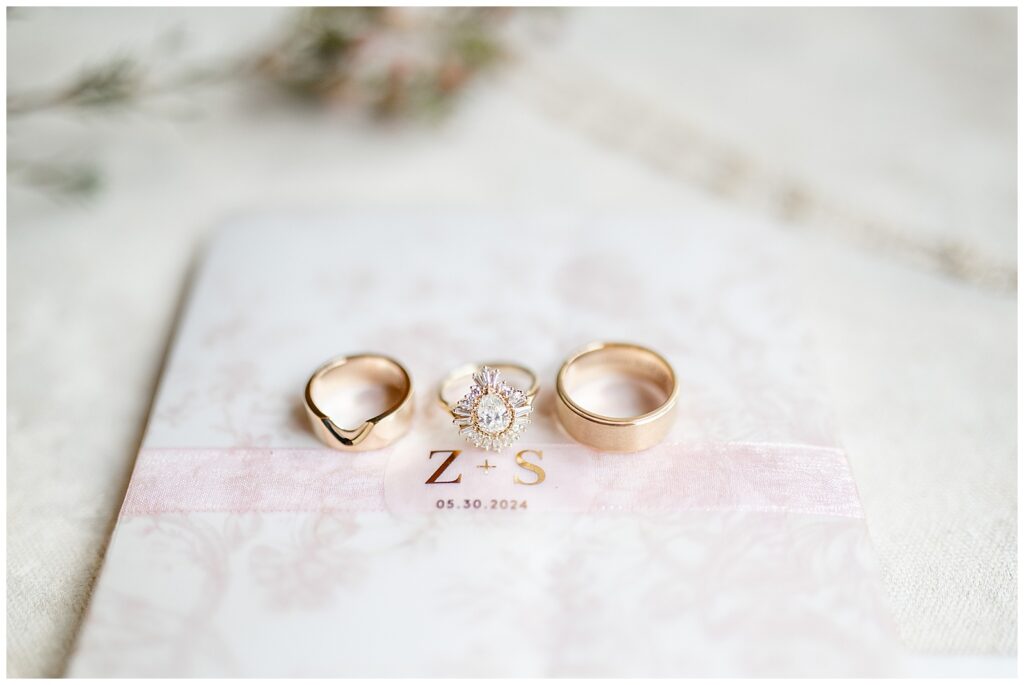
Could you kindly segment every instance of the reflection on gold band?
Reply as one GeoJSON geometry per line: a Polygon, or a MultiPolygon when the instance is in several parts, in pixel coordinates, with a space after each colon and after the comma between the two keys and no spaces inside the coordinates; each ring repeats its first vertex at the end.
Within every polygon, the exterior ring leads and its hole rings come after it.
{"type": "Polygon", "coordinates": [[[556,383],[556,413],[565,430],[577,441],[601,450],[620,452],[633,452],[649,448],[662,440],[674,422],[678,387],[674,370],[665,358],[650,349],[629,343],[594,342],[573,353],[564,363],[558,373],[556,383]],[[619,373],[654,384],[664,395],[662,403],[653,410],[641,415],[626,417],[610,417],[587,410],[571,398],[572,390],[588,380],[610,373],[619,373]]]}
{"type": "Polygon", "coordinates": [[[306,413],[314,433],[324,444],[341,451],[365,451],[383,448],[406,433],[410,427],[413,410],[412,380],[406,369],[394,359],[376,354],[358,354],[333,358],[314,372],[307,383],[304,395],[306,413]],[[352,428],[342,428],[320,408],[332,393],[343,389],[345,385],[355,381],[376,385],[386,391],[390,400],[388,409],[352,428]]]}

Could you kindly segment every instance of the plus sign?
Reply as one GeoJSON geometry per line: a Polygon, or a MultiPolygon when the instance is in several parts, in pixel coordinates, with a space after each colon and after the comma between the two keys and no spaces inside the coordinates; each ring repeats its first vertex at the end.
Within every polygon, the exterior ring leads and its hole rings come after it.
{"type": "Polygon", "coordinates": [[[488,460],[486,458],[484,462],[476,467],[484,469],[485,475],[488,474],[490,469],[497,468],[497,465],[490,465],[488,460]]]}

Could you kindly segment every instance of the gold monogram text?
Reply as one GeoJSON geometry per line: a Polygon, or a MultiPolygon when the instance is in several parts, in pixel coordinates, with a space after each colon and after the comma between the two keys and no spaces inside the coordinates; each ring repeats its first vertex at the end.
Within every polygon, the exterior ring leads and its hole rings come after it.
{"type": "MultiPolygon", "coordinates": [[[[538,460],[543,458],[543,453],[539,450],[528,449],[518,452],[515,456],[515,461],[518,466],[533,474],[533,479],[525,482],[516,473],[513,478],[515,484],[530,486],[541,484],[545,479],[546,474],[543,468],[537,464],[527,461],[524,455],[530,454],[535,455],[538,460]]],[[[462,472],[453,479],[441,480],[441,478],[462,452],[461,450],[434,450],[429,453],[428,459],[432,459],[436,454],[449,455],[424,483],[427,484],[458,484],[462,482],[462,472]]],[[[487,470],[497,467],[487,464],[487,470]]]]}

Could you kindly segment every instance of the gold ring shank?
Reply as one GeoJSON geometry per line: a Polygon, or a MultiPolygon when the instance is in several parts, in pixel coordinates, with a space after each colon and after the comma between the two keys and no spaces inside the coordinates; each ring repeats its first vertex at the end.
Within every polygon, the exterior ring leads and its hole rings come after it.
{"type": "Polygon", "coordinates": [[[304,395],[306,413],[314,433],[325,445],[343,451],[369,451],[383,448],[405,434],[411,426],[413,410],[413,394],[411,377],[406,369],[394,359],[376,354],[355,354],[331,359],[314,372],[307,383],[304,395]],[[371,385],[382,389],[387,395],[388,409],[352,428],[342,428],[321,408],[327,405],[332,395],[354,384],[371,385]]]}
{"type": "Polygon", "coordinates": [[[451,413],[452,407],[458,400],[458,398],[450,398],[446,395],[457,383],[471,377],[484,366],[495,369],[508,376],[509,372],[522,375],[529,378],[530,386],[524,391],[531,400],[535,397],[539,389],[539,381],[535,373],[524,366],[512,363],[500,362],[489,362],[478,364],[466,364],[455,369],[446,376],[440,383],[438,387],[437,399],[441,405],[447,412],[451,413]]]}
{"type": "Polygon", "coordinates": [[[577,441],[604,451],[635,452],[654,446],[664,438],[674,423],[678,387],[675,371],[666,359],[650,349],[630,343],[595,342],[572,354],[564,363],[558,373],[556,383],[556,413],[565,430],[577,441]],[[572,399],[571,390],[595,378],[615,373],[628,376],[654,385],[664,396],[662,403],[652,411],[632,417],[609,417],[587,410],[572,399]]]}

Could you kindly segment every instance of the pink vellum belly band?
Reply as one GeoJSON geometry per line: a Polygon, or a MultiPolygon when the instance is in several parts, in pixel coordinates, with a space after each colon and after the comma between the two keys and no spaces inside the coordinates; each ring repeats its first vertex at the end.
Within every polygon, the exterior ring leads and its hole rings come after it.
{"type": "Polygon", "coordinates": [[[140,451],[121,511],[121,516],[173,512],[236,512],[384,510],[383,479],[385,460],[380,453],[372,453],[377,460],[368,460],[362,455],[345,455],[325,449],[221,448],[145,448],[140,451]]]}
{"type": "Polygon", "coordinates": [[[861,503],[843,451],[832,447],[744,443],[663,445],[635,454],[600,453],[578,445],[539,445],[515,447],[499,455],[463,449],[433,484],[428,482],[452,451],[405,447],[355,454],[322,449],[228,448],[145,448],[140,452],[122,510],[122,516],[175,512],[397,511],[410,512],[438,509],[449,499],[468,502],[506,499],[529,500],[533,510],[594,511],[674,511],[719,510],[784,512],[862,518],[861,503]],[[522,487],[537,480],[537,474],[516,464],[516,453],[544,470],[544,480],[535,486],[522,487]],[[478,470],[486,458],[495,469],[478,470]]]}
{"type": "Polygon", "coordinates": [[[625,461],[617,454],[594,453],[594,473],[597,484],[593,508],[616,510],[648,509],[665,510],[683,509],[765,511],[802,513],[862,518],[863,514],[855,484],[843,451],[837,448],[813,446],[745,443],[661,446],[630,456],[632,461],[625,461]]]}

